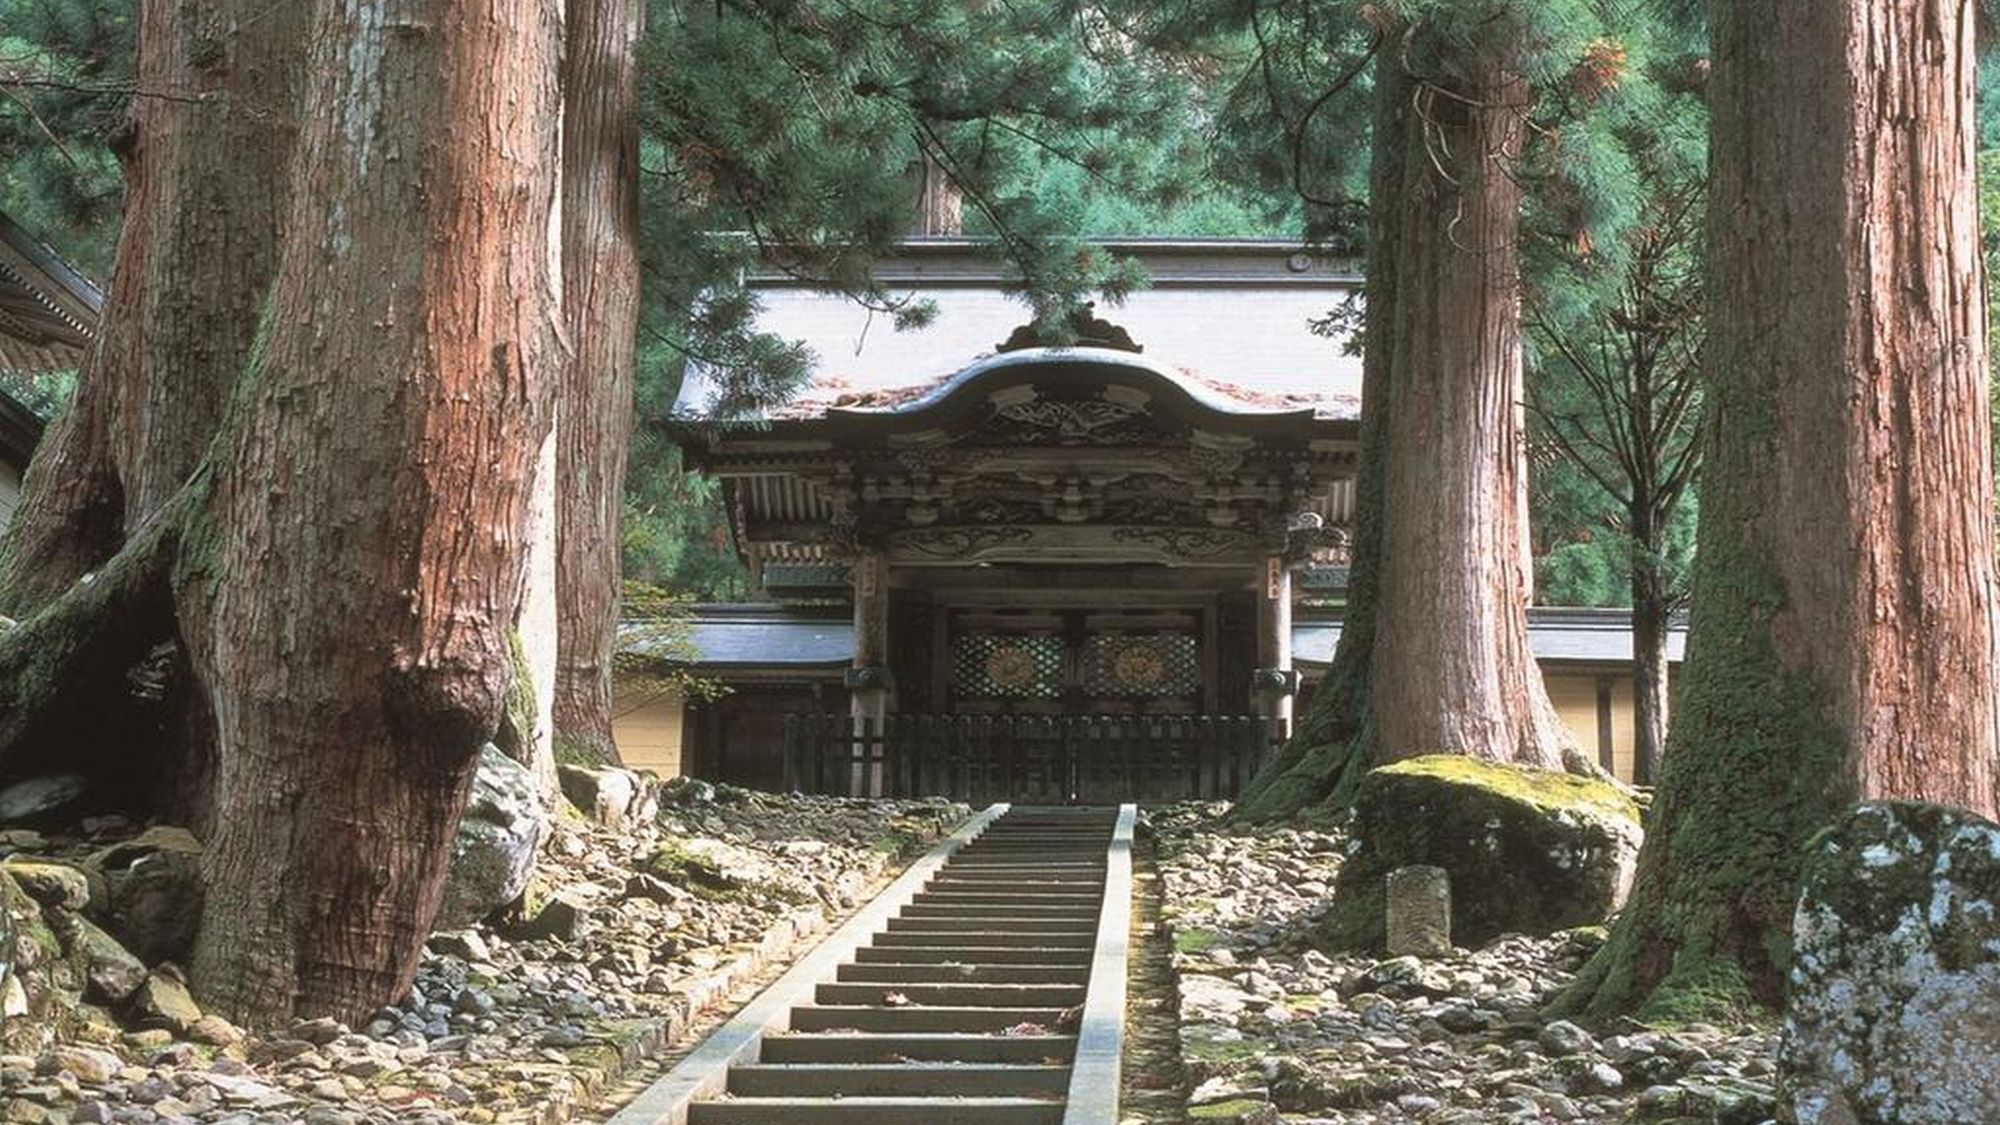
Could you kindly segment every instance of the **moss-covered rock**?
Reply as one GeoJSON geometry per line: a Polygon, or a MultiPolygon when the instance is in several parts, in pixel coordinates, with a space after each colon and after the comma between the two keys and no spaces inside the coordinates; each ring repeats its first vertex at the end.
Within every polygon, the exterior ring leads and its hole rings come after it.
{"type": "Polygon", "coordinates": [[[1340,948],[1380,950],[1384,945],[1385,879],[1391,871],[1414,864],[1441,867],[1450,874],[1452,936],[1457,945],[1477,946],[1505,933],[1543,934],[1601,921],[1623,902],[1641,838],[1639,810],[1630,797],[1613,783],[1561,773],[1502,765],[1458,755],[1437,755],[1406,760],[1369,772],[1358,786],[1352,835],[1357,849],[1341,870],[1328,923],[1329,941],[1340,948]]]}
{"type": "Polygon", "coordinates": [[[4,968],[0,968],[0,1051],[35,1054],[56,1040],[70,1037],[78,1024],[83,975],[77,959],[67,955],[59,938],[47,924],[41,907],[5,871],[0,872],[0,953],[4,953],[4,968]]]}
{"type": "Polygon", "coordinates": [[[441,931],[465,928],[521,896],[529,885],[538,849],[551,828],[551,816],[534,773],[490,744],[482,748],[468,806],[459,827],[451,870],[435,927],[441,931]]]}
{"type": "Polygon", "coordinates": [[[2000,1121],[2000,826],[1953,808],[1911,803],[1869,803],[1852,810],[1818,839],[1806,865],[1794,930],[1794,950],[1779,1058],[1783,1102],[1793,1120],[1854,1122],[1863,1125],[1944,1125],[1949,1122],[2000,1121]]]}

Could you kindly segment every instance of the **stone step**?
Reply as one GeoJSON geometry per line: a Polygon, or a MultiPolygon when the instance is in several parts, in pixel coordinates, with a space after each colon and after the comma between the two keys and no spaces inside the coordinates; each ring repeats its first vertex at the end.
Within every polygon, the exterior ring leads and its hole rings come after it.
{"type": "Polygon", "coordinates": [[[944,1099],[908,1098],[853,1098],[831,1099],[789,1098],[735,1098],[691,1104],[687,1125],[1061,1125],[1065,1104],[1059,1100],[1011,1098],[944,1099]]]}
{"type": "Polygon", "coordinates": [[[1060,948],[1043,946],[995,946],[966,943],[931,947],[909,946],[868,946],[856,950],[855,961],[860,964],[944,964],[1007,965],[1012,964],[1089,965],[1092,951],[1075,947],[1060,948]]]}
{"type": "Polygon", "coordinates": [[[1073,1056],[1076,1042],[1073,1035],[1017,1036],[965,1033],[904,1034],[830,1034],[794,1033],[770,1035],[761,1044],[761,1061],[768,1063],[887,1063],[908,1061],[929,1062],[1044,1064],[1067,1061],[1073,1056]]]}
{"type": "Polygon", "coordinates": [[[903,918],[888,920],[888,933],[901,933],[907,929],[1012,929],[1029,933],[1077,933],[1095,930],[1099,920],[1095,911],[1073,915],[1058,915],[1044,911],[1022,911],[1014,914],[994,906],[973,915],[956,911],[949,913],[913,913],[906,907],[903,918]]]}
{"type": "Polygon", "coordinates": [[[902,996],[912,1005],[947,1007],[999,1007],[1003,1008],[1068,1007],[1082,1002],[1085,990],[1083,985],[1055,983],[993,983],[979,982],[884,984],[868,982],[824,982],[815,987],[815,1002],[822,1005],[892,1006],[889,997],[902,996]]]}
{"type": "Polygon", "coordinates": [[[1063,949],[1090,949],[1095,942],[1092,934],[1049,934],[986,930],[890,931],[876,935],[872,940],[875,947],[968,946],[972,947],[1005,946],[1063,949]]]}
{"type": "MultiPolygon", "coordinates": [[[[959,871],[965,867],[977,867],[981,865],[999,865],[1003,867],[1023,867],[1028,870],[1035,866],[1029,858],[1012,851],[997,851],[991,855],[983,855],[969,849],[952,857],[952,863],[943,866],[946,871],[959,871]]],[[[1050,858],[1050,866],[1065,869],[1104,871],[1104,858],[1099,855],[1082,855],[1079,850],[1075,857],[1065,857],[1059,861],[1050,858]]]]}
{"type": "Polygon", "coordinates": [[[970,867],[961,869],[949,869],[926,884],[927,889],[983,890],[988,889],[1041,890],[1093,890],[1101,893],[1105,883],[1102,870],[1061,872],[970,867]]]}
{"type": "Polygon", "coordinates": [[[731,1067],[728,1080],[728,1094],[738,1097],[842,1098],[859,1097],[911,1097],[944,1098],[1037,1097],[1060,1098],[1066,1091],[1069,1066],[941,1063],[857,1064],[758,1064],[731,1067]]]}
{"type": "Polygon", "coordinates": [[[1095,907],[1102,903],[1102,890],[1019,892],[979,890],[925,889],[912,901],[933,906],[968,907],[1001,905],[1011,907],[1095,907]]]}
{"type": "Polygon", "coordinates": [[[920,912],[917,916],[940,916],[994,914],[1018,916],[1062,917],[1069,916],[1094,917],[1104,901],[1101,894],[1082,896],[1066,901],[1037,900],[1026,896],[996,893],[978,895],[979,901],[957,901],[928,892],[920,892],[903,908],[906,912],[914,908],[920,912]]]}
{"type": "MultiPolygon", "coordinates": [[[[941,886],[935,885],[920,892],[913,898],[912,904],[930,907],[955,907],[961,904],[939,901],[928,896],[940,892],[981,894],[1013,896],[1018,894],[1037,893],[1011,883],[1005,884],[955,883],[941,886]]],[[[1057,908],[1081,907],[1102,902],[1103,888],[1097,885],[1077,884],[1067,884],[1080,888],[1080,892],[1087,897],[1077,903],[1049,904],[1057,908]]]]}
{"type": "Polygon", "coordinates": [[[1060,1008],[1020,1008],[913,1006],[902,1007],[810,1005],[793,1008],[790,1019],[793,1031],[828,1031],[847,1029],[863,1032],[918,1033],[943,1032],[1001,1032],[1020,1025],[1038,1025],[1046,1034],[1060,1030],[1055,1026],[1064,1011],[1060,1008]]]}
{"type": "Polygon", "coordinates": [[[885,964],[851,963],[837,967],[837,978],[843,982],[864,982],[886,984],[943,983],[1009,983],[1014,984],[1053,983],[1083,985],[1088,982],[1089,966],[1081,964],[1070,966],[1042,964],[1009,965],[953,964],[885,964]]]}

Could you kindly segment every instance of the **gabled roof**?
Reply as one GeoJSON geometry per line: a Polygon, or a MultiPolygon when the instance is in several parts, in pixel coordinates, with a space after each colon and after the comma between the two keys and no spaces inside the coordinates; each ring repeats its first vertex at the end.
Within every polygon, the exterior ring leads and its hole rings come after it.
{"type": "MultiPolygon", "coordinates": [[[[1153,285],[1093,314],[1128,334],[1143,353],[1125,356],[1180,384],[1193,397],[1250,413],[1300,413],[1345,420],[1358,417],[1361,367],[1327,319],[1359,290],[1360,275],[1346,264],[1318,259],[1294,243],[1270,240],[1154,240],[1105,241],[1106,250],[1136,258],[1149,269],[1153,285]]],[[[837,411],[891,411],[931,396],[969,369],[988,364],[1031,315],[981,241],[955,238],[913,240],[877,270],[877,279],[893,296],[934,304],[937,316],[924,328],[898,332],[885,314],[796,278],[774,275],[752,279],[762,308],[756,328],[805,343],[816,359],[810,383],[795,399],[770,413],[772,419],[819,419],[837,411]]],[[[697,418],[711,412],[717,374],[691,362],[676,410],[697,418]]]]}
{"type": "Polygon", "coordinates": [[[95,285],[61,260],[54,252],[5,215],[0,214],[0,369],[34,372],[70,369],[78,366],[93,337],[103,304],[103,296],[95,285]]]}

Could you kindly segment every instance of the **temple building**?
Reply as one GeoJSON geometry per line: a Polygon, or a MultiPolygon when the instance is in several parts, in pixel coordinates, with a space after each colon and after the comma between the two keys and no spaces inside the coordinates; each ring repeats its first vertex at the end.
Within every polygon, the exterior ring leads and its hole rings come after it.
{"type": "MultiPolygon", "coordinates": [[[[1338,639],[1358,437],[1360,361],[1346,333],[1361,282],[1357,271],[1278,241],[1142,240],[1110,245],[1147,266],[1153,286],[1083,319],[1063,347],[1039,340],[997,266],[969,239],[915,239],[878,274],[889,291],[933,304],[936,315],[925,328],[898,332],[884,313],[780,275],[759,280],[760,328],[806,342],[818,360],[809,387],[753,425],[703,428],[685,449],[690,465],[722,479],[737,546],[765,602],[699,608],[692,628],[697,671],[729,689],[706,704],[639,696],[622,699],[616,735],[629,763],[753,785],[1034,798],[1230,796],[1308,698],[1338,639]]],[[[1630,631],[1620,611],[1536,610],[1530,632],[1553,696],[1581,745],[1629,778],[1632,712],[1630,631]]],[[[698,367],[683,387],[680,409],[697,418],[715,409],[717,389],[698,367]]]]}
{"type": "MultiPolygon", "coordinates": [[[[0,373],[29,376],[78,368],[93,336],[103,299],[98,288],[6,215],[0,213],[0,373]]],[[[43,431],[43,420],[0,385],[0,531],[4,531],[14,511],[28,460],[43,431]]]]}

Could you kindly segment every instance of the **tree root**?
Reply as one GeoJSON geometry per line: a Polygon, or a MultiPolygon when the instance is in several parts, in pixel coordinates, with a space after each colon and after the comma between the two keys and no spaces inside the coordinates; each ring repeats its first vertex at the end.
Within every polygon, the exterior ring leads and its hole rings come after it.
{"type": "Polygon", "coordinates": [[[172,587],[174,564],[197,490],[189,489],[169,505],[100,570],[84,576],[38,612],[0,635],[0,776],[15,776],[51,766],[77,767],[79,754],[93,749],[106,724],[107,701],[130,694],[126,675],[176,634],[172,587]]]}

